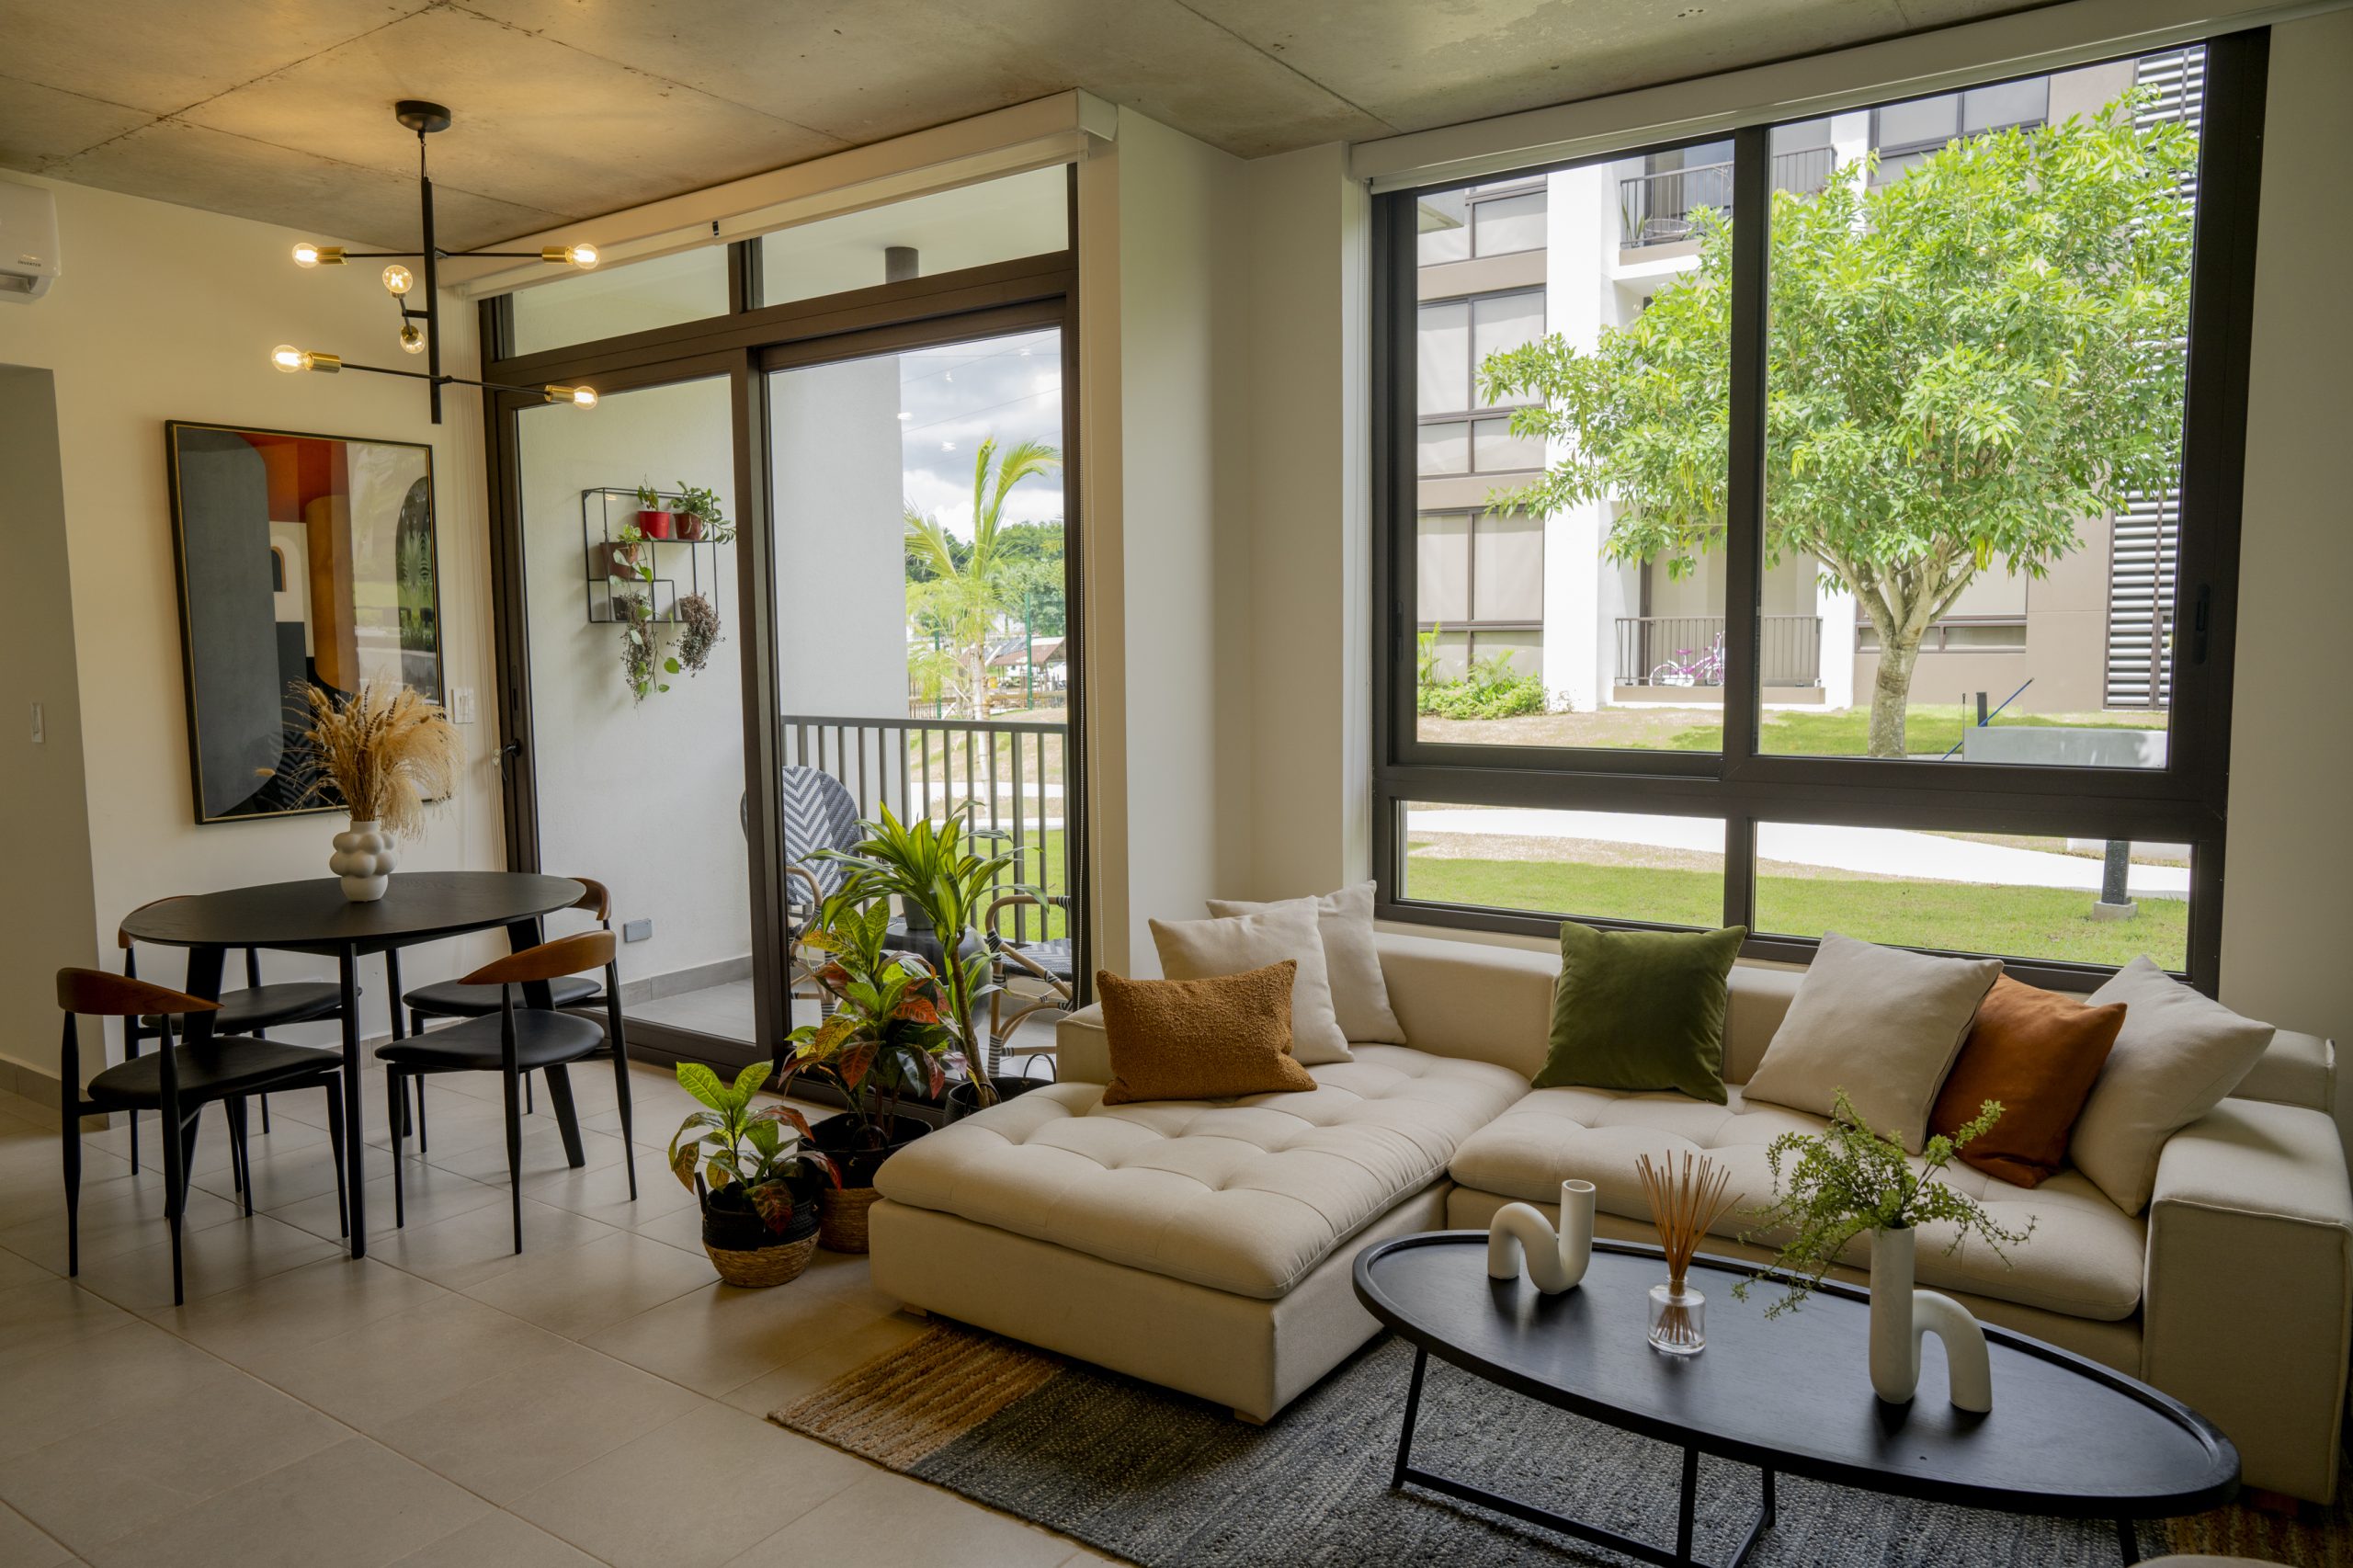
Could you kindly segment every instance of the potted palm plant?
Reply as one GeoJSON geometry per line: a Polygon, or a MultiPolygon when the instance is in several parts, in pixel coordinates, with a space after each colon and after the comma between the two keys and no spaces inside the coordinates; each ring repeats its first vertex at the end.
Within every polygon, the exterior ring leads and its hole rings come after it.
{"type": "Polygon", "coordinates": [[[769,1074],[769,1064],[756,1062],[744,1069],[731,1084],[699,1062],[680,1062],[676,1069],[678,1084],[706,1108],[687,1117],[671,1142],[668,1160],[675,1176],[698,1195],[705,1249],[723,1281],[737,1286],[769,1286],[788,1282],[804,1270],[817,1244],[819,1196],[840,1179],[831,1157],[808,1143],[810,1126],[799,1111],[780,1103],[752,1108],[753,1097],[769,1074]]]}
{"type": "Polygon", "coordinates": [[[979,928],[981,911],[1018,861],[1015,852],[976,852],[966,819],[974,807],[967,803],[936,823],[926,817],[904,825],[884,805],[878,820],[864,823],[865,837],[850,850],[820,852],[851,869],[843,891],[847,897],[880,903],[896,898],[910,933],[927,932],[938,956],[935,971],[945,1027],[952,1038],[951,1067],[961,1081],[946,1096],[949,1119],[983,1108],[1026,1086],[1026,1081],[993,1078],[986,1070],[985,1049],[976,1028],[983,1001],[995,990],[989,954],[979,928]]]}
{"type": "Polygon", "coordinates": [[[803,949],[826,960],[813,973],[830,1006],[824,1022],[793,1029],[775,1064],[786,1094],[803,1073],[836,1089],[847,1108],[814,1124],[811,1141],[832,1158],[841,1184],[820,1192],[821,1241],[831,1251],[866,1252],[866,1214],[875,1199],[874,1174],[895,1148],[929,1130],[926,1122],[900,1113],[906,1101],[941,1095],[953,1039],[940,1018],[938,984],[921,961],[889,951],[889,909],[886,902],[844,890],[827,898],[799,939],[803,949]]]}

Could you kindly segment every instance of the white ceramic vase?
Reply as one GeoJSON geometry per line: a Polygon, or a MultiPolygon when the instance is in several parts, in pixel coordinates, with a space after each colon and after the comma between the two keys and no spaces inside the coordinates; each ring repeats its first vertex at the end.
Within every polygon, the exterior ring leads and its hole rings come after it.
{"type": "Polygon", "coordinates": [[[340,878],[346,898],[351,902],[374,902],[385,896],[391,873],[397,864],[395,839],[374,821],[352,818],[347,830],[335,835],[328,868],[340,878]]]}
{"type": "Polygon", "coordinates": [[[1561,1293],[1579,1284],[1588,1267],[1594,1233],[1597,1189],[1591,1182],[1565,1179],[1562,1184],[1559,1229],[1557,1233],[1534,1206],[1517,1202],[1506,1205],[1491,1221],[1488,1273],[1494,1278],[1517,1278],[1521,1272],[1523,1254],[1528,1276],[1542,1293],[1561,1293]]]}
{"type": "Polygon", "coordinates": [[[1984,1414],[1991,1409],[1990,1363],[1982,1328],[1968,1311],[1949,1296],[1915,1287],[1915,1232],[1908,1228],[1873,1231],[1870,1290],[1869,1369],[1874,1392],[1881,1401],[1900,1404],[1913,1400],[1920,1378],[1922,1339],[1932,1333],[1942,1341],[1946,1354],[1951,1403],[1960,1409],[1984,1414]]]}

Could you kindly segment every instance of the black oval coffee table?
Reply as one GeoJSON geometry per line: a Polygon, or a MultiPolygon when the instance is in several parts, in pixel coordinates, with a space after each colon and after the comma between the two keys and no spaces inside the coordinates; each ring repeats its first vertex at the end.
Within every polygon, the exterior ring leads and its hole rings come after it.
{"type": "Polygon", "coordinates": [[[1726,1568],[1736,1568],[1774,1518],[1777,1471],[1889,1494],[2028,1514],[2115,1520],[2124,1562],[2139,1561],[2133,1520],[2192,1513],[2228,1501],[2238,1490],[2239,1459],[2234,1445],[2200,1415],[2137,1380],[2025,1335],[1986,1324],[1995,1408],[1980,1416],[1949,1404],[1939,1358],[1929,1357],[1917,1398],[1901,1407],[1876,1399],[1867,1373],[1868,1293],[1825,1281],[1801,1310],[1767,1322],[1768,1288],[1744,1304],[1732,1289],[1752,1270],[1733,1261],[1696,1259],[1689,1282],[1706,1295],[1706,1349],[1689,1358],[1661,1355],[1647,1345],[1647,1290],[1665,1278],[1659,1248],[1598,1239],[1580,1286],[1548,1298],[1526,1279],[1490,1279],[1483,1231],[1416,1234],[1364,1250],[1354,1263],[1355,1292],[1370,1312],[1416,1347],[1392,1486],[1409,1483],[1671,1568],[1689,1568],[1699,1458],[1704,1453],[1761,1471],[1761,1507],[1726,1568]],[[1431,1355],[1522,1395],[1684,1449],[1676,1545],[1671,1551],[1412,1465],[1412,1446],[1427,1361],[1431,1355]]]}
{"type": "MultiPolygon", "coordinates": [[[[366,1253],[363,1111],[357,971],[359,957],[381,953],[386,959],[392,1035],[404,1035],[397,954],[402,947],[503,926],[517,951],[540,940],[540,917],[572,905],[585,890],[573,879],[513,871],[419,871],[394,873],[382,899],[352,903],[333,877],[231,889],[148,904],[123,920],[122,930],[138,941],[188,949],[187,992],[210,1001],[221,995],[224,951],[230,948],[258,948],[334,957],[339,963],[350,1252],[357,1258],[366,1253]]],[[[567,1080],[560,1067],[543,1073],[570,1165],[579,1167],[585,1158],[567,1080]]],[[[188,1019],[188,1040],[199,1044],[211,1034],[210,1015],[194,1014],[188,1019]]],[[[527,1005],[545,1008],[553,1003],[544,982],[524,985],[527,1005]]]]}

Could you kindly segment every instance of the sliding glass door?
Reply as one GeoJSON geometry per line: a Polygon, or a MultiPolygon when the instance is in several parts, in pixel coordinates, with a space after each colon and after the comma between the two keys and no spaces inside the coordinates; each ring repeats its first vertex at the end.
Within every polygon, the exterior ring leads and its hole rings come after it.
{"type": "Polygon", "coordinates": [[[606,394],[590,416],[564,405],[523,408],[517,418],[516,460],[520,494],[539,865],[553,873],[594,878],[610,892],[622,947],[623,1001],[631,1023],[652,1023],[745,1046],[756,1043],[749,877],[745,849],[742,663],[731,645],[739,618],[731,378],[718,375],[606,394]]]}
{"type": "MultiPolygon", "coordinates": [[[[796,917],[835,883],[819,851],[844,846],[857,821],[888,811],[903,820],[961,818],[987,847],[1015,856],[994,902],[993,934],[1021,956],[1008,964],[1014,1008],[1072,981],[1075,835],[1070,717],[1074,616],[1063,330],[1052,322],[976,336],[932,335],[913,345],[842,357],[840,346],[779,351],[765,379],[779,697],[779,833],[796,917]]],[[[1051,1019],[1040,1016],[1009,1043],[1046,1045],[1051,1019]]]]}

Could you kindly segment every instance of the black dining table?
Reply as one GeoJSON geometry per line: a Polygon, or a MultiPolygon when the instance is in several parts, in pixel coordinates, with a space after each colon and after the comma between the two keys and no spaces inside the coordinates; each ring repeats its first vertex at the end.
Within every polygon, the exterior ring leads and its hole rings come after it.
{"type": "MultiPolygon", "coordinates": [[[[232,948],[256,948],[333,957],[339,969],[350,1251],[354,1257],[365,1256],[361,1030],[358,1018],[358,965],[362,956],[385,955],[393,1035],[403,1037],[397,952],[406,947],[503,926],[515,951],[541,940],[541,916],[574,905],[585,891],[575,880],[526,872],[461,871],[397,872],[381,900],[356,903],[346,899],[340,880],[333,877],[262,885],[176,898],[139,909],[121,926],[133,940],[188,949],[187,992],[210,1001],[221,996],[225,953],[232,948]]],[[[543,1073],[569,1161],[575,1168],[585,1162],[567,1076],[560,1066],[543,1073]]],[[[210,1015],[197,1014],[186,1020],[186,1040],[195,1046],[211,1038],[210,1015]]],[[[552,1006],[548,985],[542,981],[524,986],[524,1002],[540,1008],[552,1006]]]]}

